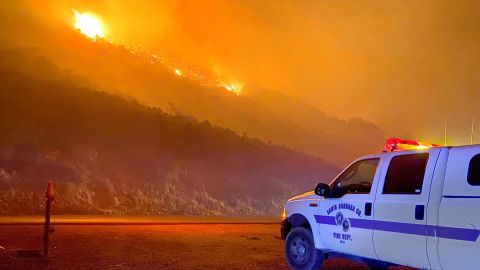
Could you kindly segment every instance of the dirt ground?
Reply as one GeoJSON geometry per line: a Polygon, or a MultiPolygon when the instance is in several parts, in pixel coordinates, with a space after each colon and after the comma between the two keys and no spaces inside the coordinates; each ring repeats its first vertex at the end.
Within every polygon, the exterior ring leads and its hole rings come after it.
{"type": "MultiPolygon", "coordinates": [[[[51,235],[51,247],[49,259],[33,258],[20,258],[16,256],[16,249],[39,249],[41,245],[42,226],[34,225],[0,225],[0,245],[6,249],[0,252],[0,269],[113,269],[270,269],[287,269],[283,256],[283,242],[279,237],[279,224],[191,224],[185,225],[168,225],[54,225],[54,231],[51,235]]],[[[326,262],[322,268],[326,270],[347,269],[368,269],[362,264],[356,263],[341,259],[333,259],[326,262]]]]}

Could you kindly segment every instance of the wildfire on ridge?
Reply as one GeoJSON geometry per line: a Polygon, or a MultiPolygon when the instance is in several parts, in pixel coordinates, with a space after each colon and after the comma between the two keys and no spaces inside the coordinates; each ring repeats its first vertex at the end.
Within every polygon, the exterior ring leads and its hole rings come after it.
{"type": "Polygon", "coordinates": [[[74,25],[76,29],[77,29],[83,34],[87,36],[95,41],[97,37],[101,37],[102,38],[104,37],[104,33],[101,21],[93,15],[89,13],[81,13],[78,11],[74,9],[72,9],[73,13],[74,13],[75,23],[74,25]]]}
{"type": "MultiPolygon", "coordinates": [[[[234,83],[226,79],[222,76],[212,74],[197,66],[186,63],[184,60],[176,59],[165,52],[160,56],[154,54],[143,48],[133,48],[128,46],[124,46],[134,55],[144,57],[151,64],[156,64],[158,63],[170,68],[176,76],[188,78],[197,82],[203,86],[208,87],[219,87],[233,93],[239,97],[242,93],[242,89],[243,85],[239,83],[234,83]]],[[[84,12],[82,13],[75,9],[72,9],[75,21],[74,24],[75,29],[77,29],[83,34],[94,41],[98,38],[96,37],[105,38],[104,28],[100,19],[92,13],[84,12]]]]}
{"type": "Polygon", "coordinates": [[[242,92],[242,85],[238,84],[234,84],[230,83],[231,84],[226,84],[222,85],[227,91],[232,92],[239,96],[242,92]]]}

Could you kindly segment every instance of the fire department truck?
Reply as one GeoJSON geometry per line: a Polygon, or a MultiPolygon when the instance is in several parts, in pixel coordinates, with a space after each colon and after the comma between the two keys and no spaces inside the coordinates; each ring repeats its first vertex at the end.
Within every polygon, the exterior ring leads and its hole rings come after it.
{"type": "Polygon", "coordinates": [[[425,269],[480,269],[480,145],[446,147],[407,140],[393,138],[388,140],[383,153],[364,156],[354,161],[333,180],[329,184],[319,183],[313,191],[289,199],[284,208],[283,219],[281,223],[281,234],[285,242],[285,255],[287,263],[291,269],[318,269],[327,258],[347,257],[365,262],[371,269],[387,269],[393,265],[402,265],[425,269]]]}

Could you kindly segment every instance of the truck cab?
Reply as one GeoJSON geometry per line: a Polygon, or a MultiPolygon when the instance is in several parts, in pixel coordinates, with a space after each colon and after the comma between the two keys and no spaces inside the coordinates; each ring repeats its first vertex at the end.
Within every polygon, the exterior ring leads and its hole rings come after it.
{"type": "Polygon", "coordinates": [[[480,269],[480,239],[480,145],[456,147],[445,147],[398,139],[388,139],[385,152],[359,158],[346,167],[337,177],[328,183],[319,183],[315,190],[289,199],[285,205],[281,229],[282,237],[285,241],[285,255],[288,265],[293,269],[318,269],[325,259],[341,256],[363,261],[373,269],[387,269],[393,265],[402,265],[424,269],[480,269]]]}

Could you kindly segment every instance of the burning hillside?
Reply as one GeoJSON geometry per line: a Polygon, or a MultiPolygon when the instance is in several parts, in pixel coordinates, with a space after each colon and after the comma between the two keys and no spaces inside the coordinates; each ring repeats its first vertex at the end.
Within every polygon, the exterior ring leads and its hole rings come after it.
{"type": "Polygon", "coordinates": [[[48,178],[59,179],[60,194],[64,194],[61,210],[66,213],[101,213],[136,214],[157,213],[182,214],[275,214],[281,202],[291,195],[309,189],[318,181],[329,181],[337,168],[321,160],[343,165],[355,156],[374,150],[384,136],[378,127],[361,119],[339,120],[288,96],[237,81],[160,50],[153,52],[140,46],[124,46],[109,41],[107,31],[99,18],[83,11],[69,9],[65,25],[48,17],[27,16],[22,12],[12,12],[9,16],[18,20],[2,19],[5,25],[16,24],[0,33],[0,53],[2,120],[0,169],[3,193],[1,200],[9,203],[12,213],[32,213],[39,207],[37,196],[31,192],[43,186],[48,178]]]}
{"type": "MultiPolygon", "coordinates": [[[[208,72],[198,66],[187,63],[185,60],[173,57],[172,55],[164,52],[160,54],[160,56],[140,47],[135,48],[127,47],[120,45],[130,51],[133,55],[141,57],[147,60],[148,63],[153,64],[159,63],[166,67],[176,75],[181,77],[185,77],[205,87],[220,87],[239,96],[242,92],[243,84],[231,80],[221,75],[215,75],[211,72],[208,72]]],[[[81,33],[92,40],[95,43],[98,37],[110,43],[113,43],[105,37],[105,27],[99,18],[92,14],[86,12],[82,13],[75,9],[71,9],[74,15],[74,27],[81,33]]]]}
{"type": "Polygon", "coordinates": [[[0,89],[0,179],[2,214],[38,213],[41,209],[44,184],[49,179],[57,180],[59,203],[57,213],[158,214],[241,215],[278,214],[284,200],[294,194],[311,189],[319,179],[329,179],[335,173],[336,168],[318,159],[281,147],[266,144],[205,122],[199,122],[190,117],[168,115],[158,109],[145,107],[117,96],[78,87],[72,83],[79,78],[71,78],[52,67],[45,66],[53,76],[64,80],[51,81],[35,79],[20,73],[0,69],[1,84],[0,89]]]}
{"type": "MultiPolygon", "coordinates": [[[[45,22],[34,17],[22,21],[16,28],[35,29],[35,33],[41,33],[45,41],[24,35],[1,33],[0,37],[7,41],[0,46],[9,51],[12,55],[23,54],[29,59],[44,59],[76,76],[85,78],[88,86],[133,98],[145,105],[159,107],[170,113],[194,116],[200,120],[206,120],[223,127],[266,141],[300,150],[310,154],[322,157],[342,166],[358,155],[376,151],[384,138],[383,132],[376,126],[361,119],[342,120],[330,117],[315,108],[288,96],[252,85],[241,83],[188,62],[165,51],[153,52],[140,46],[128,47],[112,43],[105,38],[97,37],[94,42],[75,28],[71,10],[68,14],[71,25],[66,24],[61,27],[56,27],[54,31],[45,26],[45,22]]],[[[18,64],[18,60],[11,59],[3,65],[13,65],[34,77],[41,78],[52,78],[49,74],[36,67],[35,63],[18,64]]],[[[88,19],[84,24],[90,25],[88,19]]]]}

